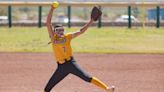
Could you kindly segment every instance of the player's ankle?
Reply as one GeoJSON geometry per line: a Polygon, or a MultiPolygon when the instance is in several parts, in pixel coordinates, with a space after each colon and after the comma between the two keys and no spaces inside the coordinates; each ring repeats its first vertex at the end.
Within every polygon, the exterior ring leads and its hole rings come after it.
{"type": "Polygon", "coordinates": [[[109,87],[108,87],[106,91],[109,92],[114,92],[115,88],[115,86],[111,86],[109,87]]]}

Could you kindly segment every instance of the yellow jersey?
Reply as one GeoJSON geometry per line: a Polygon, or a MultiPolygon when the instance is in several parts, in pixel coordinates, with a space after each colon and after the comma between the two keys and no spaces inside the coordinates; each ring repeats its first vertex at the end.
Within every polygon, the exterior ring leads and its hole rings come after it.
{"type": "Polygon", "coordinates": [[[65,35],[63,36],[65,37],[57,37],[57,35],[54,35],[52,42],[53,52],[54,50],[54,55],[56,59],[57,62],[61,63],[63,63],[59,61],[70,60],[70,58],[72,55],[72,49],[70,43],[72,38],[72,34],[67,34],[65,35]]]}

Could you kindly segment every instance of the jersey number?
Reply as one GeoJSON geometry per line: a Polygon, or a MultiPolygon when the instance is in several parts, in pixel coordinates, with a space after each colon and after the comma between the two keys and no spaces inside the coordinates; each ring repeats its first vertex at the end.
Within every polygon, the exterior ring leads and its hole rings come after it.
{"type": "Polygon", "coordinates": [[[67,47],[63,46],[63,51],[66,52],[66,48],[67,47]]]}

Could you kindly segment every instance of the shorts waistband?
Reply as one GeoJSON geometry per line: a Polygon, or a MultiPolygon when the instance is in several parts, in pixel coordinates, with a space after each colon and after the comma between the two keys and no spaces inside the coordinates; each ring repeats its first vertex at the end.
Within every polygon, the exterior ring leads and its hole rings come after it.
{"type": "Polygon", "coordinates": [[[66,62],[63,63],[59,63],[61,62],[57,61],[57,64],[64,64],[73,60],[74,59],[72,55],[69,60],[65,59],[63,60],[66,62]]]}

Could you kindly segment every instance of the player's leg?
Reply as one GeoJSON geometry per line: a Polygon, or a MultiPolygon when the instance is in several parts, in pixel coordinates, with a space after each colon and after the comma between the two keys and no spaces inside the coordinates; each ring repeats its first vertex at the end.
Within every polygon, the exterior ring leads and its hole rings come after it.
{"type": "Polygon", "coordinates": [[[108,92],[114,92],[115,87],[113,86],[109,87],[104,83],[95,77],[92,77],[91,83],[92,83],[102,88],[108,92]]]}
{"type": "Polygon", "coordinates": [[[66,71],[65,72],[62,65],[58,65],[58,68],[57,69],[52,76],[46,86],[44,90],[44,92],[50,92],[53,87],[63,79],[70,73],[66,71]]]}
{"type": "Polygon", "coordinates": [[[99,87],[105,89],[103,90],[107,90],[107,92],[113,92],[112,89],[113,91],[113,87],[110,88],[104,83],[95,77],[92,77],[84,71],[82,69],[76,62],[77,61],[73,61],[72,63],[73,67],[72,68],[72,72],[71,73],[79,77],[84,80],[93,84],[99,87]]]}
{"type": "Polygon", "coordinates": [[[76,63],[77,62],[73,60],[71,61],[70,62],[70,66],[69,64],[70,68],[70,73],[71,73],[79,77],[85,81],[87,82],[91,82],[92,78],[88,73],[84,72],[80,66],[76,63]]]}

